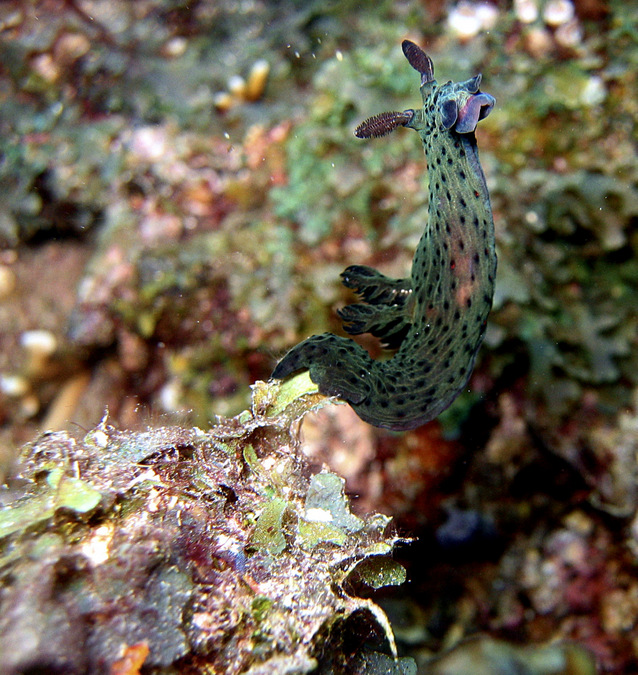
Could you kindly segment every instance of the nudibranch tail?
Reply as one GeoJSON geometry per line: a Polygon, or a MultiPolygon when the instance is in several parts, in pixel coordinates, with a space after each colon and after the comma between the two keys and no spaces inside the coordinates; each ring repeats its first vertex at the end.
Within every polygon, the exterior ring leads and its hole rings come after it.
{"type": "Polygon", "coordinates": [[[364,349],[351,340],[329,334],[314,336],[294,347],[275,368],[272,376],[280,379],[305,368],[322,393],[337,396],[348,402],[362,419],[374,425],[397,430],[411,429],[426,423],[445,410],[467,384],[484,335],[493,296],[496,267],[493,220],[485,179],[479,161],[474,132],[477,124],[491,112],[496,100],[480,90],[480,74],[464,82],[436,84],[431,59],[415,44],[406,40],[401,47],[410,64],[421,74],[422,107],[417,110],[383,113],[364,121],[355,132],[359,138],[377,138],[403,126],[416,130],[422,139],[428,165],[429,211],[425,229],[414,256],[409,279],[391,279],[370,267],[350,265],[342,274],[343,284],[357,293],[359,301],[338,311],[349,334],[371,333],[397,352],[388,360],[373,360],[364,349]]]}
{"type": "Polygon", "coordinates": [[[372,360],[365,350],[351,340],[327,333],[310,337],[290,350],[274,370],[271,377],[278,379],[282,379],[300,370],[308,369],[311,380],[318,385],[319,391],[327,396],[337,396],[354,406],[363,402],[370,394],[367,384],[367,378],[372,360]]]}

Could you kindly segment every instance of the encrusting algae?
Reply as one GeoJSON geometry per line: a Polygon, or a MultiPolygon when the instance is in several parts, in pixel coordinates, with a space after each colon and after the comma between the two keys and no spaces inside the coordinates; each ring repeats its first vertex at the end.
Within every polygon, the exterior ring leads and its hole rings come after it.
{"type": "Polygon", "coordinates": [[[0,674],[11,675],[28,672],[85,672],[136,673],[142,665],[156,673],[310,673],[321,663],[343,673],[346,637],[351,650],[357,630],[349,628],[349,618],[367,616],[360,644],[352,653],[368,653],[363,646],[371,627],[385,637],[394,658],[397,652],[388,619],[380,607],[353,589],[402,584],[406,570],[390,557],[400,538],[388,532],[390,518],[377,513],[361,517],[352,514],[341,477],[326,471],[310,476],[298,436],[300,419],[327,403],[307,377],[301,376],[280,384],[254,383],[252,407],[233,419],[220,419],[210,431],[167,426],[136,433],[117,430],[105,420],[78,440],[64,432],[45,434],[25,449],[18,477],[0,495],[4,502],[0,517],[0,674]]]}

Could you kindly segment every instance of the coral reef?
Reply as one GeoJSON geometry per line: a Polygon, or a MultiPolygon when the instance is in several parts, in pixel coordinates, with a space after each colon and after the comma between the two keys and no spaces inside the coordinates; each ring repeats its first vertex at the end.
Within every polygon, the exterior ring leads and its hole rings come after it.
{"type": "Polygon", "coordinates": [[[399,539],[387,532],[390,519],[377,513],[361,518],[351,514],[342,479],[329,471],[308,476],[298,437],[299,420],[325,402],[302,376],[282,387],[255,383],[251,409],[206,431],[166,426],[134,434],[116,430],[106,419],[78,440],[63,432],[43,436],[30,445],[18,474],[0,495],[4,506],[0,513],[0,645],[2,674],[40,671],[74,673],[119,671],[124,660],[133,659],[156,672],[223,673],[307,673],[322,665],[343,673],[347,659],[363,651],[367,632],[376,628],[396,657],[393,635],[382,609],[355,590],[403,583],[406,571],[390,557],[399,539]],[[357,621],[362,637],[355,639],[357,621]]]}

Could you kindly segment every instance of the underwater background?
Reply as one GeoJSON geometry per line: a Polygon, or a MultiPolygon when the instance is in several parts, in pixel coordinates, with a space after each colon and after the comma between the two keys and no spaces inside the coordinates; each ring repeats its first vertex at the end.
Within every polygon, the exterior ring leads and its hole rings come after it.
{"type": "MultiPolygon", "coordinates": [[[[208,427],[249,407],[253,382],[266,379],[286,350],[312,333],[343,333],[336,310],[354,299],[338,278],[349,264],[371,265],[394,277],[406,276],[428,213],[427,169],[421,145],[411,132],[363,143],[352,135],[357,124],[374,114],[419,106],[418,77],[405,61],[400,41],[412,39],[431,56],[439,83],[483,74],[482,89],[497,98],[494,110],[478,127],[477,140],[494,212],[498,266],[495,296],[483,345],[466,392],[437,420],[415,431],[399,434],[369,427],[346,406],[328,406],[307,416],[302,429],[304,451],[316,469],[325,464],[344,478],[356,515],[377,511],[392,517],[396,533],[418,539],[394,554],[407,571],[408,583],[372,594],[390,618],[399,649],[425,673],[448,672],[428,659],[474,634],[503,640],[497,659],[526,662],[532,673],[593,672],[588,658],[578,655],[583,670],[554,670],[515,647],[570,640],[594,653],[601,673],[628,673],[638,669],[638,5],[600,0],[516,0],[512,2],[316,2],[312,1],[7,0],[0,5],[0,478],[11,478],[21,446],[50,431],[84,434],[104,419],[116,428],[138,430],[168,425],[208,427]]],[[[363,336],[359,342],[381,357],[378,341],[363,336]]]]}

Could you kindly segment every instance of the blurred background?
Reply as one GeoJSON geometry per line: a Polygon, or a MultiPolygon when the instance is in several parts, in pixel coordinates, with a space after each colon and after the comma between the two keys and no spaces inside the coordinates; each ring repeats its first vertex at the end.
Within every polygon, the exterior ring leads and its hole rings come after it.
{"type": "MultiPolygon", "coordinates": [[[[638,431],[638,6],[600,0],[524,0],[493,2],[383,1],[368,5],[350,1],[6,0],[0,4],[0,478],[8,473],[21,446],[45,431],[70,429],[82,434],[105,417],[117,427],[137,429],[168,424],[209,426],[248,407],[252,382],[265,379],[286,350],[313,332],[342,332],[335,310],[354,299],[338,278],[348,264],[372,265],[391,276],[405,276],[427,219],[427,172],[421,144],[415,133],[400,130],[388,138],[361,142],[351,132],[360,121],[379,112],[420,106],[419,79],[401,53],[401,39],[415,40],[432,57],[438,81],[461,80],[483,72],[482,89],[496,97],[497,106],[476,132],[492,200],[499,260],[494,310],[469,388],[440,419],[414,432],[396,434],[367,426],[346,406],[332,406],[305,420],[305,452],[344,475],[361,513],[374,509],[393,515],[399,532],[420,537],[405,555],[412,586],[385,601],[403,647],[435,651],[477,630],[524,643],[569,637],[593,649],[606,673],[638,669],[638,520],[636,514],[638,431]]],[[[380,356],[376,341],[362,338],[361,343],[380,356]]]]}

